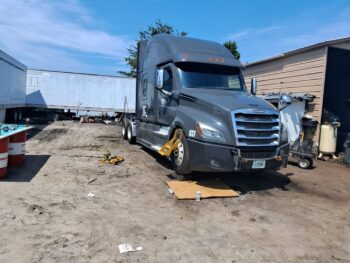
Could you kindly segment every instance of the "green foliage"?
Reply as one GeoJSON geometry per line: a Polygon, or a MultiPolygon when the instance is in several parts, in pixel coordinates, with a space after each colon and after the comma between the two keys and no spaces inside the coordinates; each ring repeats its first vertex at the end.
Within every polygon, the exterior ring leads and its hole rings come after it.
{"type": "Polygon", "coordinates": [[[127,72],[123,71],[118,71],[118,73],[124,76],[132,77],[136,77],[137,61],[137,44],[139,41],[146,40],[150,39],[153,36],[159,34],[167,34],[174,35],[185,36],[188,34],[185,32],[180,32],[173,28],[173,26],[163,23],[158,19],[155,23],[154,25],[149,26],[147,30],[141,31],[139,32],[139,36],[137,42],[136,40],[136,44],[133,45],[128,48],[128,57],[125,58],[126,63],[129,65],[130,69],[131,70],[127,72]]]}
{"type": "Polygon", "coordinates": [[[240,55],[241,56],[236,43],[235,41],[228,41],[223,44],[233,55],[236,59],[240,59],[240,55]]]}

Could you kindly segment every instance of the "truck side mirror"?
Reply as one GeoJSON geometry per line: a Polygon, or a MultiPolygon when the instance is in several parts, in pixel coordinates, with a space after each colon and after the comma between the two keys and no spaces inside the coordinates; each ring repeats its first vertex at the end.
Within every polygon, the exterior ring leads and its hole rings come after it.
{"type": "Polygon", "coordinates": [[[164,70],[162,69],[158,69],[156,72],[156,86],[158,89],[162,89],[163,87],[163,80],[164,70]]]}
{"type": "Polygon", "coordinates": [[[251,94],[253,94],[255,96],[257,92],[257,80],[256,78],[252,78],[251,81],[251,94]]]}
{"type": "Polygon", "coordinates": [[[281,100],[282,103],[288,105],[292,103],[292,97],[288,95],[284,94],[286,95],[282,95],[281,100]]]}
{"type": "Polygon", "coordinates": [[[280,98],[280,100],[278,106],[278,110],[281,111],[288,107],[292,102],[292,97],[286,94],[283,94],[280,98]]]}

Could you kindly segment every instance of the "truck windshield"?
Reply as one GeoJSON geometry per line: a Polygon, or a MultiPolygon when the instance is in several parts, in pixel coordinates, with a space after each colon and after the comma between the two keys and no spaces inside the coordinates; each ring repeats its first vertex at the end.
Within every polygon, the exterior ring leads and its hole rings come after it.
{"type": "Polygon", "coordinates": [[[183,63],[176,63],[181,83],[181,87],[190,88],[224,89],[239,91],[244,91],[246,90],[243,78],[240,69],[236,67],[231,67],[227,66],[206,64],[192,63],[187,62],[183,63]]]}

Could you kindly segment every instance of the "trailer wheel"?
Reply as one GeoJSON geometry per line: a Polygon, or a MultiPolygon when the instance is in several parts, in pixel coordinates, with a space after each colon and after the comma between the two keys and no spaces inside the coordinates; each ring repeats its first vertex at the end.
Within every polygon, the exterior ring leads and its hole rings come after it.
{"type": "Polygon", "coordinates": [[[189,149],[187,140],[185,136],[183,134],[181,142],[171,155],[171,161],[173,165],[174,169],[177,174],[183,175],[187,175],[191,174],[190,163],[189,149]]]}
{"type": "Polygon", "coordinates": [[[122,128],[122,137],[125,141],[127,138],[127,122],[123,121],[122,128]]]}
{"type": "Polygon", "coordinates": [[[309,169],[312,165],[312,161],[308,159],[300,158],[298,162],[298,166],[303,169],[309,169]]]}
{"type": "Polygon", "coordinates": [[[130,125],[128,125],[127,130],[127,138],[130,144],[134,144],[136,140],[132,133],[132,126],[130,125]]]}

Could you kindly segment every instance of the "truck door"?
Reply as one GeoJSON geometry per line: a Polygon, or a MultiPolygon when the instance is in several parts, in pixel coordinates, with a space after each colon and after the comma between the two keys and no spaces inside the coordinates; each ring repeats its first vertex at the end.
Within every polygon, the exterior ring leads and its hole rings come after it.
{"type": "Polygon", "coordinates": [[[152,103],[154,96],[154,88],[152,87],[152,83],[149,82],[148,74],[144,73],[142,78],[141,95],[140,93],[141,101],[140,105],[141,117],[142,121],[149,122],[154,122],[155,120],[154,111],[154,107],[152,103]]]}
{"type": "MultiPolygon", "coordinates": [[[[175,112],[178,105],[178,102],[171,97],[159,91],[158,90],[157,99],[157,120],[159,124],[166,126],[170,126],[172,123],[175,117],[175,112]]],[[[167,65],[163,67],[164,71],[163,80],[163,90],[170,92],[174,90],[176,82],[175,83],[174,74],[175,70],[171,65],[167,65]]]]}

